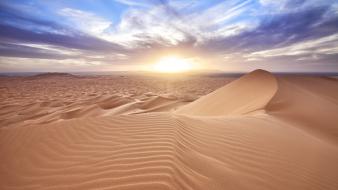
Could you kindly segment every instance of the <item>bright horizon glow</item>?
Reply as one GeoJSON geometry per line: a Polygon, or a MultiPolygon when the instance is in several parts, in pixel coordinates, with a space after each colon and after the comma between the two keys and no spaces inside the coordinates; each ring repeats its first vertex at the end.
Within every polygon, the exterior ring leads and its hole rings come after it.
{"type": "Polygon", "coordinates": [[[157,62],[153,65],[153,70],[157,72],[168,73],[176,73],[185,72],[189,71],[193,69],[193,65],[191,61],[187,59],[181,58],[174,56],[168,56],[162,58],[157,62]]]}

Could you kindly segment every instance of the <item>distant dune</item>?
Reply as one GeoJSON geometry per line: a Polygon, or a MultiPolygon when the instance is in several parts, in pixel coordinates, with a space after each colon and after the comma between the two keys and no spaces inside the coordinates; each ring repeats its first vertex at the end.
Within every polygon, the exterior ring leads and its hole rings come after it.
{"type": "MultiPolygon", "coordinates": [[[[203,78],[204,83],[194,79],[197,85],[188,85],[182,81],[153,81],[145,91],[140,80],[136,79],[132,84],[139,84],[134,88],[127,88],[132,79],[113,79],[121,85],[121,91],[115,93],[110,87],[111,81],[100,84],[99,89],[110,92],[99,96],[95,95],[97,83],[93,80],[81,79],[81,81],[67,80],[79,93],[69,94],[65,97],[62,89],[67,85],[63,82],[52,81],[31,84],[30,91],[25,84],[17,85],[22,89],[14,92],[8,87],[14,81],[6,81],[2,88],[6,95],[0,95],[7,101],[1,106],[0,119],[2,126],[0,130],[0,189],[148,189],[202,189],[231,189],[235,190],[246,189],[275,189],[338,190],[338,83],[336,79],[320,77],[282,76],[276,77],[267,71],[256,70],[210,93],[221,82],[216,79],[203,78]],[[47,84],[54,84],[55,90],[51,89],[37,95],[55,97],[45,101],[38,101],[28,104],[20,104],[11,99],[16,94],[22,94],[22,101],[27,101],[30,96],[38,97],[33,90],[47,84]],[[171,93],[153,93],[155,83],[165,84],[171,93]],[[206,93],[199,97],[201,91],[206,93]]],[[[21,81],[14,84],[28,83],[21,81]]]]}
{"type": "Polygon", "coordinates": [[[37,74],[35,75],[27,77],[29,78],[33,79],[31,78],[38,79],[44,78],[59,77],[78,77],[72,74],[66,73],[52,72],[48,72],[46,73],[37,74]]]}

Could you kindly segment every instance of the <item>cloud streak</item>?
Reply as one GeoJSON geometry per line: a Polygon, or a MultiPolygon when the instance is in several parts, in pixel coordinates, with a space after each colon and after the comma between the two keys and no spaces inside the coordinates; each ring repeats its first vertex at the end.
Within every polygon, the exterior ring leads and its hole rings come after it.
{"type": "MultiPolygon", "coordinates": [[[[50,3],[38,4],[44,6],[56,7],[53,13],[43,12],[38,14],[47,15],[49,19],[42,19],[32,11],[27,13],[27,7],[31,10],[37,9],[38,2],[32,5],[23,3],[25,8],[9,1],[0,4],[0,57],[27,58],[33,65],[34,59],[53,60],[72,60],[85,65],[94,61],[98,65],[138,65],[143,64],[147,57],[167,52],[186,54],[185,56],[197,56],[220,69],[232,67],[236,70],[244,70],[265,67],[266,63],[271,63],[271,70],[293,70],[284,61],[305,64],[310,61],[309,65],[313,71],[318,67],[322,70],[334,70],[338,72],[337,52],[338,18],[338,4],[334,1],[302,0],[290,1],[255,0],[209,1],[194,1],[162,0],[146,1],[116,0],[110,5],[112,9],[111,13],[103,15],[101,10],[90,7],[89,3],[76,7],[64,3],[57,6],[50,3]]],[[[0,64],[10,69],[10,64],[3,58],[0,64]]]]}

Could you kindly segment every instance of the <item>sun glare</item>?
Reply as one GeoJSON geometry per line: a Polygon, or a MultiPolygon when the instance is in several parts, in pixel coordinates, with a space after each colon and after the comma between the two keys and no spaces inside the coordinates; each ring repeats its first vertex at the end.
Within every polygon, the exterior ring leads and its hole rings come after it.
{"type": "Polygon", "coordinates": [[[164,57],[160,59],[157,63],[154,64],[153,69],[154,71],[166,73],[172,73],[185,72],[191,70],[192,70],[193,65],[189,59],[186,59],[173,56],[167,56],[169,57],[164,57]]]}

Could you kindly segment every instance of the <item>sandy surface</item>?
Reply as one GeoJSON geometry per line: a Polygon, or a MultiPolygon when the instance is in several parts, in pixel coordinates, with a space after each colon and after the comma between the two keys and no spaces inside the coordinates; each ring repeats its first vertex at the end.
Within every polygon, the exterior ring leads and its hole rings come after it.
{"type": "Polygon", "coordinates": [[[266,71],[258,70],[227,84],[233,79],[212,77],[171,79],[147,77],[96,77],[50,76],[23,78],[1,78],[0,141],[0,189],[178,189],[257,189],[334,190],[338,189],[338,80],[324,77],[300,77],[290,76],[276,77],[266,71]]]}
{"type": "Polygon", "coordinates": [[[148,112],[170,111],[175,109],[180,106],[195,100],[199,97],[207,94],[218,88],[224,86],[235,78],[213,77],[201,77],[195,76],[181,77],[165,76],[161,77],[155,76],[138,76],[134,75],[118,76],[76,76],[68,74],[41,74],[43,75],[28,77],[4,77],[0,78],[0,126],[36,124],[57,122],[70,119],[85,117],[92,117],[108,115],[134,114],[148,112]]]}

